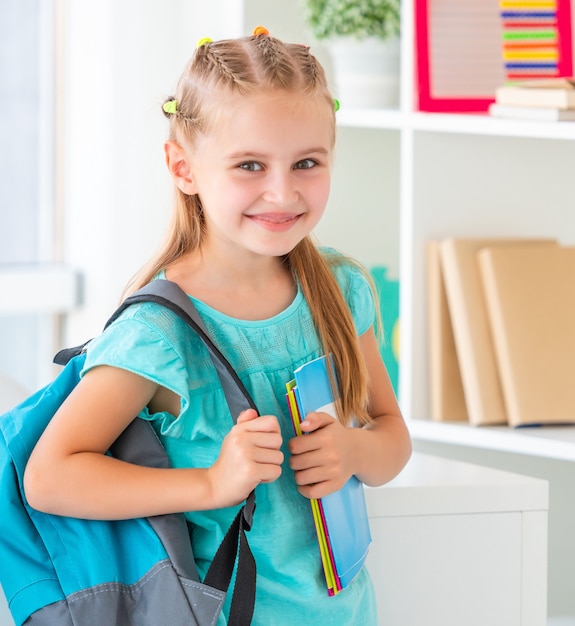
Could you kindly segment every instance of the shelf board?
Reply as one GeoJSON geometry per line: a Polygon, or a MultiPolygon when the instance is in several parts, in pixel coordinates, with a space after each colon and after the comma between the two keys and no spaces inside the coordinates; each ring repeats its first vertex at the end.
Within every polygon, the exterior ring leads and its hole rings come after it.
{"type": "Polygon", "coordinates": [[[410,124],[413,130],[435,132],[485,135],[507,137],[553,139],[575,140],[575,122],[549,122],[503,119],[492,117],[487,114],[434,114],[417,112],[410,115],[410,124]]]}
{"type": "Polygon", "coordinates": [[[339,127],[364,128],[391,130],[410,129],[421,132],[430,132],[524,138],[563,140],[575,140],[575,122],[549,122],[501,119],[492,117],[486,114],[451,114],[415,112],[411,113],[394,110],[361,109],[344,111],[337,112],[337,122],[339,127]]]}
{"type": "Polygon", "coordinates": [[[337,124],[341,127],[360,128],[365,128],[387,130],[397,130],[406,127],[406,115],[398,110],[388,109],[342,109],[336,113],[337,124]]]}
{"type": "Polygon", "coordinates": [[[38,264],[34,265],[0,265],[0,292],[9,295],[0,299],[0,315],[28,314],[42,314],[65,313],[79,304],[79,281],[77,273],[64,266],[53,264],[38,264]]]}
{"type": "Polygon", "coordinates": [[[408,426],[413,439],[440,443],[453,444],[505,452],[528,455],[564,461],[575,461],[575,425],[511,428],[507,426],[473,426],[463,423],[433,422],[429,420],[413,419],[408,421],[408,426]]]}

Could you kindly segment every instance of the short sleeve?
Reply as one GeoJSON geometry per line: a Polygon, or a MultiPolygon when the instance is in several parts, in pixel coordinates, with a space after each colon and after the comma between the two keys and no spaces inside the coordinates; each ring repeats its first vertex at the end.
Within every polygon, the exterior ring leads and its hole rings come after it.
{"type": "Polygon", "coordinates": [[[371,285],[366,275],[360,268],[344,261],[334,269],[336,277],[352,314],[358,336],[361,336],[373,326],[376,317],[375,300],[371,285]]]}
{"type": "Polygon", "coordinates": [[[145,315],[139,313],[148,305],[137,305],[132,307],[102,333],[88,344],[85,364],[80,376],[97,366],[106,365],[123,369],[148,379],[176,393],[182,400],[181,412],[185,411],[189,402],[188,374],[184,359],[179,348],[162,333],[161,328],[147,320],[145,315]]]}

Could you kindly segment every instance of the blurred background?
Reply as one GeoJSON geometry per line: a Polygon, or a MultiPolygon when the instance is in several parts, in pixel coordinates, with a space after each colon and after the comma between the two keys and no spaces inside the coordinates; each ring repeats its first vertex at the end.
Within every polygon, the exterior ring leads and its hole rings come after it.
{"type": "MultiPolygon", "coordinates": [[[[212,0],[208,3],[192,0],[74,2],[70,0],[0,0],[0,357],[0,408],[11,406],[15,396],[38,387],[53,378],[52,355],[59,347],[78,344],[98,333],[120,297],[124,285],[160,244],[171,208],[172,190],[162,156],[167,124],[160,109],[201,37],[218,38],[250,34],[255,26],[263,23],[277,37],[310,44],[330,74],[329,55],[308,33],[298,1],[212,0]]],[[[371,130],[350,132],[344,127],[339,132],[339,154],[344,154],[351,143],[355,154],[365,154],[367,159],[337,159],[335,180],[326,218],[317,232],[321,242],[343,249],[381,272],[381,266],[397,277],[398,210],[382,211],[377,198],[386,193],[386,203],[396,208],[398,165],[385,157],[390,153],[384,142],[362,146],[371,130]],[[361,177],[371,177],[371,193],[362,192],[361,177]],[[369,219],[370,229],[364,229],[365,219],[369,219]],[[374,183],[382,194],[373,193],[374,183]]],[[[398,135],[391,133],[388,140],[397,145],[398,135]]]]}

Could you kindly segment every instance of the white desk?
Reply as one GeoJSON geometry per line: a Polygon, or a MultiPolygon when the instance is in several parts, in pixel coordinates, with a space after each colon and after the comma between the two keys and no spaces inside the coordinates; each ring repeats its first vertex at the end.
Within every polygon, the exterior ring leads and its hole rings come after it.
{"type": "Polygon", "coordinates": [[[373,541],[367,563],[376,589],[379,612],[379,624],[387,626],[546,626],[548,485],[546,481],[436,457],[415,453],[404,471],[386,486],[366,490],[373,541]]]}

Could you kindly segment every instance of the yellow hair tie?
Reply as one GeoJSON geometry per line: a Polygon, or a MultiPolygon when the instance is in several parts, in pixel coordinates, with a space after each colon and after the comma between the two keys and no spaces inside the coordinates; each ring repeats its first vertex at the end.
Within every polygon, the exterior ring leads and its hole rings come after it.
{"type": "Polygon", "coordinates": [[[208,37],[204,37],[199,40],[196,46],[196,48],[199,48],[213,41],[212,39],[208,37]]]}
{"type": "Polygon", "coordinates": [[[162,107],[164,112],[168,114],[175,114],[177,111],[177,104],[178,106],[177,100],[173,99],[164,103],[163,107],[162,107]]]}
{"type": "Polygon", "coordinates": [[[254,29],[253,34],[254,36],[267,35],[271,34],[267,31],[269,30],[262,26],[258,26],[254,29]]]}

